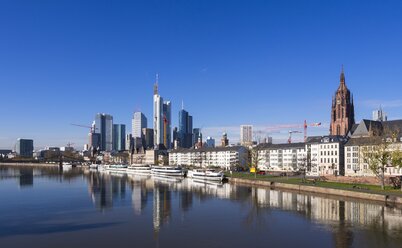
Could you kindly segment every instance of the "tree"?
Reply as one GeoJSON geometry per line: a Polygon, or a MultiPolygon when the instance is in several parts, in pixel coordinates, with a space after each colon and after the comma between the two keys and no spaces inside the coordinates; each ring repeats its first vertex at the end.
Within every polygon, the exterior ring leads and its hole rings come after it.
{"type": "Polygon", "coordinates": [[[258,167],[259,162],[264,158],[260,157],[259,158],[258,149],[256,148],[250,150],[250,158],[248,160],[248,167],[251,168],[249,169],[254,168],[254,172],[255,178],[257,177],[258,167]]]}
{"type": "Polygon", "coordinates": [[[390,135],[383,135],[379,136],[371,137],[369,143],[371,144],[368,144],[362,148],[364,164],[365,162],[368,166],[368,167],[375,175],[380,181],[381,189],[384,190],[385,188],[385,174],[386,168],[391,166],[398,167],[402,167],[402,159],[401,150],[399,145],[396,141],[398,136],[396,132],[395,132],[390,135]]]}

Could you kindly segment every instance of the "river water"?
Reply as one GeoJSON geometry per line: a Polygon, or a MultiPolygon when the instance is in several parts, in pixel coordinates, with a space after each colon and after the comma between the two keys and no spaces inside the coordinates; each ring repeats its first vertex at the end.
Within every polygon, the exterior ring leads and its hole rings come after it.
{"type": "Polygon", "coordinates": [[[226,184],[213,184],[194,181],[190,179],[179,180],[146,176],[116,175],[78,169],[63,172],[55,168],[21,168],[0,166],[0,248],[17,247],[70,247],[192,247],[366,247],[402,247],[402,208],[379,203],[266,189],[226,184]]]}

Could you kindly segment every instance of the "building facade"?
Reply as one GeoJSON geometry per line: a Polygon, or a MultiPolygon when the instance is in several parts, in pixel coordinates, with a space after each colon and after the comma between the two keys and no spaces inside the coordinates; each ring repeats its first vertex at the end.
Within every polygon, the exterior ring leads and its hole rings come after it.
{"type": "Polygon", "coordinates": [[[125,151],[126,149],[126,125],[122,124],[114,124],[113,127],[113,150],[116,151],[125,151]]]}
{"type": "Polygon", "coordinates": [[[137,138],[142,138],[142,130],[143,128],[147,128],[147,119],[145,115],[141,112],[135,112],[133,116],[132,123],[132,137],[137,138]]]}
{"type": "Polygon", "coordinates": [[[198,149],[188,149],[180,148],[182,149],[172,150],[169,154],[169,165],[189,166],[196,167],[219,167],[227,170],[239,167],[246,168],[248,159],[248,151],[246,147],[240,146],[232,146],[234,147],[229,147],[209,148],[205,147],[198,149]]]}
{"type": "Polygon", "coordinates": [[[183,148],[191,148],[193,145],[193,135],[192,116],[185,110],[183,109],[179,111],[179,125],[178,134],[179,142],[179,146],[183,148]]]}
{"type": "Polygon", "coordinates": [[[340,78],[340,84],[332,100],[331,118],[330,131],[330,135],[337,135],[346,136],[354,124],[355,124],[354,109],[353,97],[350,92],[346,85],[344,72],[342,67],[340,78]]]}
{"type": "Polygon", "coordinates": [[[215,147],[215,139],[212,139],[214,138],[208,136],[206,140],[206,147],[213,148],[215,147]]]}
{"type": "Polygon", "coordinates": [[[100,150],[103,151],[112,151],[113,149],[113,118],[111,115],[98,113],[95,118],[95,125],[97,128],[95,132],[100,134],[100,150]]]}
{"type": "MultiPolygon", "coordinates": [[[[374,149],[382,143],[386,141],[389,150],[392,151],[397,150],[402,151],[402,120],[382,121],[362,120],[350,133],[350,139],[346,144],[344,149],[345,171],[345,176],[375,176],[375,174],[371,171],[367,162],[366,154],[369,150],[374,149]],[[391,138],[394,133],[396,136],[391,138]]],[[[402,168],[395,167],[391,163],[386,167],[385,176],[398,176],[402,175],[402,168]]]]}
{"type": "Polygon", "coordinates": [[[253,126],[251,125],[241,125],[240,128],[240,141],[241,145],[249,146],[252,145],[253,137],[253,126]]]}
{"type": "Polygon", "coordinates": [[[270,144],[261,144],[254,148],[256,150],[258,159],[257,164],[258,169],[262,170],[271,171],[276,171],[280,172],[285,171],[296,171],[300,169],[305,161],[306,156],[305,145],[304,143],[278,144],[270,144]]]}
{"type": "Polygon", "coordinates": [[[147,149],[153,149],[154,145],[154,130],[150,128],[143,128],[142,130],[143,144],[146,150],[147,149]]]}
{"type": "Polygon", "coordinates": [[[32,158],[33,156],[33,152],[34,148],[33,141],[32,139],[23,139],[19,138],[17,141],[16,146],[16,152],[17,156],[29,158],[32,158]]]}

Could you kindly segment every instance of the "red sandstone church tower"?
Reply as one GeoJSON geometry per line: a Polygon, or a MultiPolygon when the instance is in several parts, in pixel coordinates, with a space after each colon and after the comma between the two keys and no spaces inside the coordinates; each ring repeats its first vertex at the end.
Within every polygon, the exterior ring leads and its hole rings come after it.
{"type": "Polygon", "coordinates": [[[354,112],[353,94],[352,97],[348,88],[346,87],[344,71],[342,65],[342,70],[340,76],[340,84],[332,100],[331,122],[330,129],[330,135],[340,135],[345,136],[349,131],[355,123],[354,112]]]}

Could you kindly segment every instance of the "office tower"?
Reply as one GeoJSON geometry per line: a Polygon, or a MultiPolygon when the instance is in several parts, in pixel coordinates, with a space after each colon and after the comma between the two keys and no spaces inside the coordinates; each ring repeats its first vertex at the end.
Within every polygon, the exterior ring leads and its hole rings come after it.
{"type": "Polygon", "coordinates": [[[171,148],[171,102],[169,101],[165,101],[163,104],[163,123],[164,127],[163,136],[163,143],[167,150],[171,148]]]}
{"type": "Polygon", "coordinates": [[[125,147],[126,143],[126,126],[123,124],[114,124],[113,127],[113,150],[118,151],[123,151],[127,149],[125,147]]]}
{"type": "Polygon", "coordinates": [[[150,128],[143,128],[142,130],[143,144],[146,150],[147,149],[153,149],[154,145],[154,130],[150,128]]]}
{"type": "Polygon", "coordinates": [[[191,115],[182,107],[182,108],[179,112],[179,127],[178,134],[179,142],[179,146],[184,148],[188,148],[192,147],[195,143],[194,141],[193,143],[193,119],[191,115]]]}
{"type": "Polygon", "coordinates": [[[31,139],[23,139],[19,138],[17,141],[16,146],[16,154],[21,157],[25,157],[29,158],[33,157],[33,151],[34,149],[33,144],[33,140],[31,139]]]}
{"type": "Polygon", "coordinates": [[[132,134],[126,134],[125,145],[125,150],[127,151],[131,151],[133,147],[133,139],[132,134]]]}
{"type": "Polygon", "coordinates": [[[201,142],[202,140],[202,136],[201,129],[199,128],[194,128],[192,132],[193,133],[192,138],[193,136],[192,141],[192,145],[193,145],[197,143],[199,138],[201,138],[201,142]]]}
{"type": "Polygon", "coordinates": [[[383,110],[381,106],[378,110],[373,111],[372,119],[375,121],[379,121],[384,122],[382,121],[387,121],[387,115],[383,110]]]}
{"type": "Polygon", "coordinates": [[[214,148],[215,146],[215,139],[214,139],[211,137],[207,137],[206,142],[206,147],[210,148],[214,148]]]}
{"type": "Polygon", "coordinates": [[[95,126],[98,128],[94,131],[97,133],[100,133],[100,141],[101,139],[100,146],[100,150],[103,151],[112,151],[113,149],[113,118],[111,115],[98,113],[95,118],[95,126]]]}
{"type": "Polygon", "coordinates": [[[164,129],[164,125],[163,120],[164,122],[163,113],[163,99],[158,93],[158,76],[157,74],[156,82],[154,86],[153,109],[153,119],[154,139],[154,144],[155,148],[159,147],[163,142],[164,132],[163,134],[164,129]]]}
{"type": "Polygon", "coordinates": [[[241,145],[243,145],[248,146],[252,144],[252,125],[241,125],[240,128],[240,141],[241,145]]]}
{"type": "Polygon", "coordinates": [[[92,132],[88,134],[89,138],[89,147],[90,149],[94,149],[99,150],[101,145],[101,137],[100,133],[94,133],[92,132]]]}
{"type": "Polygon", "coordinates": [[[143,128],[147,128],[147,119],[145,115],[141,112],[135,112],[133,116],[132,123],[132,137],[136,138],[137,137],[141,137],[142,139],[142,130],[143,128]]]}
{"type": "Polygon", "coordinates": [[[226,131],[225,133],[223,133],[221,140],[221,146],[224,147],[228,146],[229,144],[229,142],[226,131]]]}
{"type": "Polygon", "coordinates": [[[169,149],[171,146],[171,101],[163,101],[163,98],[159,95],[158,90],[158,74],[154,86],[154,91],[153,104],[154,102],[153,111],[153,116],[154,138],[154,148],[162,148],[169,149]]]}

